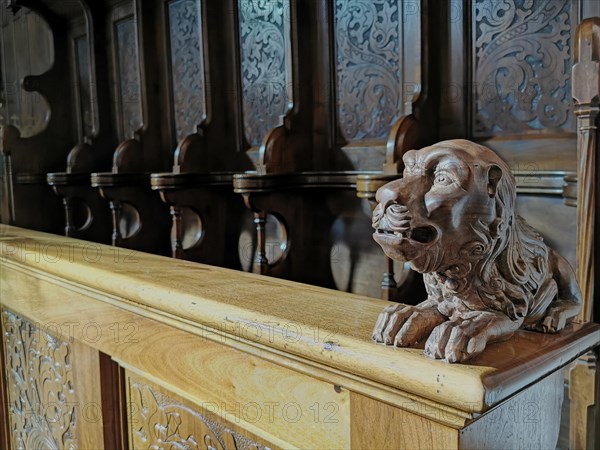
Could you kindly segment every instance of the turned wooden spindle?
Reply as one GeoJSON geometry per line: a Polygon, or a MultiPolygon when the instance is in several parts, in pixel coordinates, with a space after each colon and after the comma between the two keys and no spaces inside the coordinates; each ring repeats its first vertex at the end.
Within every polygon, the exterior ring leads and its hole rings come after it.
{"type": "Polygon", "coordinates": [[[266,213],[262,211],[254,213],[254,221],[256,228],[257,247],[253,267],[253,272],[258,273],[265,276],[268,272],[269,263],[266,254],[266,213]]]}
{"type": "Polygon", "coordinates": [[[386,255],[384,255],[384,271],[381,283],[381,295],[382,299],[389,301],[397,301],[397,297],[398,287],[397,283],[395,279],[394,268],[394,261],[386,255]]]}
{"type": "Polygon", "coordinates": [[[76,228],[74,225],[73,214],[73,210],[71,198],[67,197],[63,197],[63,203],[65,214],[65,227],[64,231],[66,237],[72,237],[73,233],[76,228]]]}
{"type": "Polygon", "coordinates": [[[174,239],[172,242],[172,258],[183,259],[183,236],[182,215],[182,211],[181,207],[175,206],[170,206],[170,213],[172,217],[172,225],[174,232],[174,239]]]}
{"type": "Polygon", "coordinates": [[[122,238],[120,231],[121,212],[122,208],[121,202],[115,200],[111,200],[109,204],[112,216],[112,245],[117,247],[120,243],[122,238]]]}

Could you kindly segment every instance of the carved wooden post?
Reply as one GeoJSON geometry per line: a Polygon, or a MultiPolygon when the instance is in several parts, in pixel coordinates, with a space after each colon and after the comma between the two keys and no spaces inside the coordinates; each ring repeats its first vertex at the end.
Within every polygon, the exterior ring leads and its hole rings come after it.
{"type": "Polygon", "coordinates": [[[257,246],[253,269],[254,271],[263,275],[267,274],[268,270],[268,260],[266,256],[266,236],[265,232],[266,222],[266,214],[262,211],[254,212],[254,222],[256,226],[257,246]]]}
{"type": "Polygon", "coordinates": [[[269,262],[266,256],[266,213],[255,206],[252,201],[249,194],[243,194],[244,202],[247,208],[253,212],[257,243],[255,251],[255,254],[251,269],[253,273],[257,273],[263,275],[268,275],[269,262]]]}
{"type": "Polygon", "coordinates": [[[175,206],[170,206],[170,213],[172,217],[172,225],[174,232],[174,239],[172,242],[172,257],[174,258],[183,259],[183,246],[182,242],[183,238],[182,219],[182,211],[181,207],[175,206]]]}
{"type": "Polygon", "coordinates": [[[112,246],[118,246],[121,241],[120,225],[121,215],[121,204],[119,201],[111,200],[109,204],[112,216],[112,246]]]}
{"type": "Polygon", "coordinates": [[[75,228],[73,224],[73,211],[71,199],[68,197],[63,197],[63,203],[65,214],[65,228],[64,232],[66,237],[71,237],[75,228]]]}
{"type": "Polygon", "coordinates": [[[395,280],[394,267],[394,261],[386,255],[384,255],[384,271],[381,284],[381,295],[382,299],[389,301],[393,301],[397,300],[398,285],[395,280]]]}
{"type": "MultiPolygon", "coordinates": [[[[599,112],[600,78],[600,18],[585,19],[578,27],[575,40],[574,63],[572,74],[572,89],[574,101],[574,112],[577,117],[578,175],[577,201],[578,215],[577,252],[577,275],[583,298],[583,306],[580,319],[584,321],[590,321],[594,319],[595,284],[600,280],[600,273],[597,269],[596,262],[595,232],[600,222],[597,218],[600,211],[597,201],[598,194],[596,185],[597,167],[596,155],[597,149],[596,135],[597,131],[596,120],[599,112]]],[[[598,378],[595,353],[589,353],[577,361],[570,372],[570,389],[569,396],[571,400],[570,429],[570,448],[594,448],[598,442],[598,378]]]]}

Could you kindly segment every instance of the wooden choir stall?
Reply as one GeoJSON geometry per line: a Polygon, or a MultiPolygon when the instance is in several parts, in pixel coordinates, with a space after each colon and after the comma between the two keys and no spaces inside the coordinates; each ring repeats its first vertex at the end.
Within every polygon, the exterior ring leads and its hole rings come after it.
{"type": "Polygon", "coordinates": [[[600,106],[600,1],[581,0],[0,0],[0,449],[38,449],[487,448],[596,448],[600,443],[598,352],[597,248],[598,208],[597,118],[600,106]],[[431,285],[402,258],[387,256],[372,236],[380,218],[383,185],[408,181],[414,150],[457,138],[492,148],[515,178],[516,210],[575,271],[581,291],[581,313],[558,334],[519,330],[465,362],[451,363],[426,356],[424,340],[409,348],[373,343],[372,332],[383,309],[418,305],[431,295],[431,285]]]}

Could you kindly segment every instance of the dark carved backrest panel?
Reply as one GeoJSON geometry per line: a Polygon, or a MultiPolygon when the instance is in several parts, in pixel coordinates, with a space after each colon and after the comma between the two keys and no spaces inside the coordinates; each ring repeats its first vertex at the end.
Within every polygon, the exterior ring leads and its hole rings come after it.
{"type": "Polygon", "coordinates": [[[200,0],[172,0],[168,4],[169,44],[172,99],[172,113],[178,143],[186,136],[196,132],[197,126],[203,121],[206,114],[205,66],[204,62],[203,33],[204,33],[201,14],[202,6],[200,0]]]}
{"type": "Polygon", "coordinates": [[[118,80],[117,93],[117,98],[119,130],[119,136],[121,141],[126,139],[133,138],[135,134],[143,125],[139,57],[137,37],[137,23],[133,15],[128,15],[113,22],[114,32],[114,58],[118,80]]]}
{"type": "Polygon", "coordinates": [[[404,2],[400,0],[377,0],[368,2],[357,0],[334,0],[328,22],[331,33],[333,56],[328,63],[331,67],[332,77],[333,123],[330,131],[334,148],[340,149],[347,160],[345,169],[380,170],[385,166],[387,171],[397,172],[396,162],[400,161],[403,152],[420,144],[422,128],[426,127],[431,131],[426,135],[429,141],[435,138],[435,118],[424,109],[430,92],[428,74],[429,48],[433,39],[428,34],[427,24],[437,15],[436,8],[429,9],[427,0],[404,2]]]}
{"type": "Polygon", "coordinates": [[[370,139],[386,140],[391,127],[401,114],[402,66],[401,42],[402,12],[402,2],[395,0],[376,0],[369,2],[353,0],[335,0],[334,24],[336,47],[336,89],[337,97],[336,106],[341,137],[348,142],[370,139]]]}
{"type": "Polygon", "coordinates": [[[280,116],[285,115],[292,105],[292,85],[290,16],[291,0],[273,0],[269,1],[253,0],[239,0],[239,28],[241,55],[241,75],[243,94],[243,112],[245,137],[250,146],[258,146],[269,131],[280,124],[280,116]]]}
{"type": "Polygon", "coordinates": [[[110,0],[111,6],[108,14],[106,28],[109,35],[111,59],[110,64],[113,89],[113,122],[121,151],[115,151],[113,159],[113,170],[120,172],[146,172],[166,169],[171,152],[161,146],[161,123],[164,119],[164,112],[161,108],[160,100],[162,93],[159,88],[158,59],[162,59],[162,50],[158,44],[162,38],[156,28],[158,9],[158,2],[153,1],[131,0],[118,2],[110,0]],[[129,140],[136,140],[123,146],[129,140]],[[131,151],[123,152],[126,148],[131,151]]]}
{"type": "Polygon", "coordinates": [[[517,1],[474,0],[472,8],[473,58],[474,62],[473,73],[476,88],[473,100],[473,136],[491,136],[534,134],[565,131],[573,131],[573,117],[571,111],[570,67],[572,63],[572,36],[577,18],[575,0],[547,0],[517,1]]]}
{"type": "Polygon", "coordinates": [[[572,264],[576,217],[574,211],[565,208],[564,213],[556,208],[560,201],[564,175],[575,173],[577,160],[574,117],[571,96],[571,68],[573,61],[573,42],[576,24],[593,11],[592,2],[581,0],[475,0],[466,3],[452,0],[442,32],[450,38],[442,42],[440,59],[447,70],[441,84],[440,138],[470,138],[494,149],[516,173],[522,213],[529,222],[539,224],[538,229],[550,244],[569,257],[572,264]],[[548,210],[556,211],[554,220],[548,222],[548,210]],[[548,183],[556,187],[550,190],[548,183]]]}
{"type": "Polygon", "coordinates": [[[95,130],[93,104],[95,100],[92,96],[91,73],[89,43],[87,34],[83,34],[73,39],[74,55],[76,88],[78,127],[78,136],[81,143],[85,138],[89,138],[94,134],[95,130]]]}

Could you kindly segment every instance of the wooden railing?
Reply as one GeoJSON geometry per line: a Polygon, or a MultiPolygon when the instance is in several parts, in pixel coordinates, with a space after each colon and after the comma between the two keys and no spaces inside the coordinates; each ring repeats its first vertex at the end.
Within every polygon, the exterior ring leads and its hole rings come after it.
{"type": "Polygon", "coordinates": [[[469,365],[453,364],[428,359],[419,348],[403,349],[376,345],[370,339],[372,325],[385,302],[326,289],[7,226],[0,227],[0,289],[4,362],[2,394],[8,396],[2,412],[12,448],[146,448],[152,445],[184,445],[195,448],[554,448],[558,435],[563,388],[562,367],[600,343],[600,326],[575,323],[557,336],[521,331],[508,341],[492,345],[469,365]]]}

